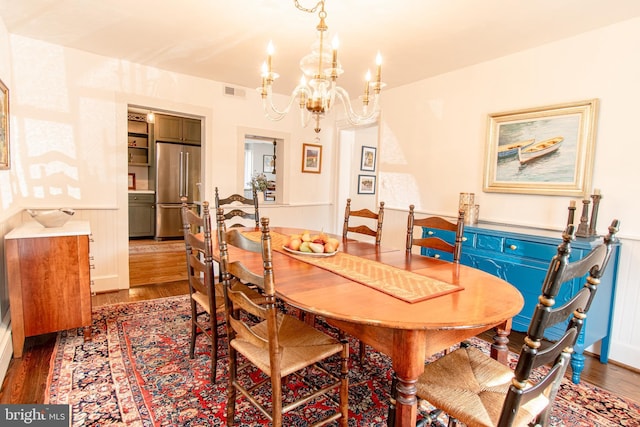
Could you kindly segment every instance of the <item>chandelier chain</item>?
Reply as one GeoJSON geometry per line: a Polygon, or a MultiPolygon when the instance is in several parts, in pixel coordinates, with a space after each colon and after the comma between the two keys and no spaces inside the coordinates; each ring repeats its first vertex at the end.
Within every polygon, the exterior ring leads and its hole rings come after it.
{"type": "Polygon", "coordinates": [[[314,13],[319,10],[317,9],[322,6],[322,11],[324,8],[324,0],[320,0],[314,7],[310,8],[306,8],[301,5],[299,1],[300,0],[294,0],[296,8],[302,11],[309,13],[314,13]]]}

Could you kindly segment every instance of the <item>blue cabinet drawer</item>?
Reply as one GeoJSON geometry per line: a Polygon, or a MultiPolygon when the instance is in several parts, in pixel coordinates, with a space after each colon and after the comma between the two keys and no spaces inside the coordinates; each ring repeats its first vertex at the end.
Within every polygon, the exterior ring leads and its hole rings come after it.
{"type": "Polygon", "coordinates": [[[431,237],[437,237],[448,242],[453,243],[455,240],[455,232],[445,230],[428,228],[423,226],[423,231],[422,238],[431,237]]]}
{"type": "Polygon", "coordinates": [[[557,246],[544,243],[541,243],[518,239],[505,238],[504,253],[543,261],[548,263],[557,252],[557,246]]]}
{"type": "Polygon", "coordinates": [[[503,243],[504,239],[501,237],[482,234],[478,234],[476,241],[476,246],[475,244],[476,249],[486,250],[494,252],[503,252],[503,243]]]}

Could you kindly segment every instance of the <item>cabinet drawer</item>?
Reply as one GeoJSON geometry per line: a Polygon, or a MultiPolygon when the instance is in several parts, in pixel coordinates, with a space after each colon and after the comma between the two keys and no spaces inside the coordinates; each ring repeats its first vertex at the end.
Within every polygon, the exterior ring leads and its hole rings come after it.
{"type": "Polygon", "coordinates": [[[138,193],[131,194],[130,192],[129,197],[129,203],[151,204],[155,204],[155,195],[153,194],[136,194],[138,193]]]}
{"type": "Polygon", "coordinates": [[[486,250],[498,252],[503,252],[503,238],[496,236],[482,234],[478,234],[476,241],[476,248],[486,250]]]}
{"type": "Polygon", "coordinates": [[[455,232],[450,231],[446,230],[423,227],[423,231],[422,238],[431,237],[437,237],[443,240],[452,244],[455,242],[455,232]]]}
{"type": "Polygon", "coordinates": [[[543,243],[539,243],[525,240],[506,238],[504,246],[504,253],[514,255],[540,260],[548,263],[557,252],[557,247],[553,245],[543,243]]]}

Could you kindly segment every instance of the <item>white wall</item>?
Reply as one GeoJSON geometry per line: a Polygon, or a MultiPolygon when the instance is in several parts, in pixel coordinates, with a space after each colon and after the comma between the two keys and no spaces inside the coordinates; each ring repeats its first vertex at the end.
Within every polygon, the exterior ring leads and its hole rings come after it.
{"type": "Polygon", "coordinates": [[[603,196],[598,217],[598,231],[603,234],[613,217],[620,219],[623,244],[619,275],[611,359],[640,368],[640,318],[637,308],[640,304],[640,221],[638,215],[640,200],[634,186],[640,181],[640,169],[636,163],[640,153],[640,135],[636,129],[640,91],[640,57],[634,53],[640,50],[640,19],[633,19],[616,25],[387,91],[383,95],[382,135],[379,151],[380,180],[379,199],[386,202],[385,242],[401,243],[390,236],[402,236],[405,221],[391,221],[393,207],[406,210],[412,202],[422,211],[451,216],[456,214],[459,192],[475,192],[482,220],[554,229],[561,229],[566,222],[570,197],[486,193],[482,191],[484,153],[487,115],[493,113],[598,98],[600,107],[597,131],[593,186],[602,189],[603,196]]]}

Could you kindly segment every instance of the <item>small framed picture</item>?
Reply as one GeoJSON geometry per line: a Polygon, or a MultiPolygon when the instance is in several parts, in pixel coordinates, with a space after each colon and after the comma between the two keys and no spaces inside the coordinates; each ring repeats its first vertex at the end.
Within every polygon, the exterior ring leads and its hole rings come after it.
{"type": "Polygon", "coordinates": [[[302,173],[321,173],[322,155],[322,146],[314,144],[303,144],[302,153],[302,173]]]}
{"type": "Polygon", "coordinates": [[[376,176],[372,175],[358,175],[358,194],[375,194],[376,182],[376,176]]]}
{"type": "Polygon", "coordinates": [[[363,171],[375,171],[376,153],[376,147],[362,146],[361,165],[360,169],[363,171]]]}
{"type": "Polygon", "coordinates": [[[274,169],[274,156],[272,155],[263,155],[263,172],[266,173],[273,173],[274,169]]]}
{"type": "Polygon", "coordinates": [[[136,188],[136,180],[135,173],[129,173],[128,176],[128,189],[131,190],[135,190],[136,188]]]}

